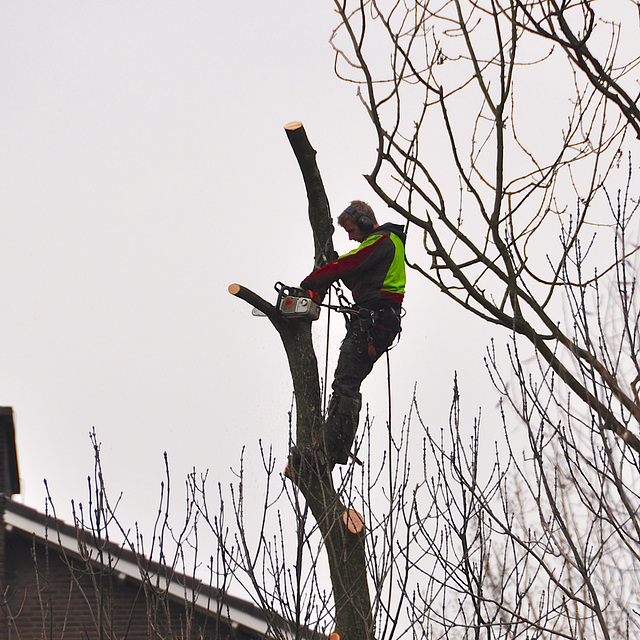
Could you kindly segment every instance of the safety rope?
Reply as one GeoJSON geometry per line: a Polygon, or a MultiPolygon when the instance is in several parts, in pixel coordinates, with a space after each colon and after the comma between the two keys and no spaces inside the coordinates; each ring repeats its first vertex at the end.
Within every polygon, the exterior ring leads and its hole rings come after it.
{"type": "MultiPolygon", "coordinates": [[[[324,381],[323,390],[322,407],[323,415],[326,415],[327,406],[328,380],[328,364],[329,358],[330,336],[331,318],[331,314],[328,312],[327,317],[326,340],[324,370],[324,381]]],[[[331,289],[329,289],[329,299],[328,297],[329,305],[331,302],[331,289]]]]}
{"type": "MultiPolygon", "coordinates": [[[[388,490],[389,500],[389,555],[390,559],[389,580],[391,586],[393,582],[395,559],[394,554],[394,523],[393,510],[394,506],[393,477],[393,470],[392,453],[393,449],[392,426],[392,405],[390,364],[389,349],[386,352],[387,376],[388,412],[388,449],[389,453],[388,462],[388,474],[389,486],[388,490]]],[[[389,587],[387,610],[391,611],[391,599],[392,589],[389,587]]],[[[381,638],[386,635],[387,619],[381,638]]]]}

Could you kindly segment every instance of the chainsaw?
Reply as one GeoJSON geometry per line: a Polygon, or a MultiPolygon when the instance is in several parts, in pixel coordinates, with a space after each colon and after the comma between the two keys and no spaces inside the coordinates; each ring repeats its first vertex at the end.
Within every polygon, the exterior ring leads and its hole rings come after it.
{"type": "Polygon", "coordinates": [[[278,294],[276,306],[283,316],[290,318],[305,318],[313,321],[319,318],[320,311],[320,304],[311,297],[310,291],[295,287],[285,285],[281,282],[277,282],[274,287],[278,294]]]}
{"type": "MultiPolygon", "coordinates": [[[[362,317],[363,312],[368,317],[372,312],[366,309],[358,309],[350,306],[339,288],[337,288],[338,294],[343,304],[339,305],[325,304],[310,291],[305,289],[286,285],[277,281],[273,288],[278,292],[276,307],[284,317],[295,319],[307,319],[311,321],[318,319],[321,307],[340,312],[347,315],[362,317]]],[[[266,316],[263,312],[255,308],[251,311],[254,316],[266,316]]]]}

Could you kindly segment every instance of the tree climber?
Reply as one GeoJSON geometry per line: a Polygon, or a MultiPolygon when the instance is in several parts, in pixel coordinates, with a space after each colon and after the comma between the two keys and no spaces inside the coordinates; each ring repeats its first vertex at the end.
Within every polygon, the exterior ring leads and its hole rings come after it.
{"type": "Polygon", "coordinates": [[[322,462],[330,472],[336,464],[346,464],[355,437],[361,405],[360,385],[372,369],[375,362],[389,349],[400,330],[400,317],[406,282],[405,267],[405,234],[402,226],[390,223],[379,225],[371,206],[356,199],[338,216],[338,223],[348,233],[349,239],[361,243],[357,248],[314,271],[302,281],[301,286],[322,300],[332,282],[340,280],[351,290],[354,301],[354,314],[348,318],[346,336],[342,343],[332,386],[333,392],[320,436],[322,462]]]}

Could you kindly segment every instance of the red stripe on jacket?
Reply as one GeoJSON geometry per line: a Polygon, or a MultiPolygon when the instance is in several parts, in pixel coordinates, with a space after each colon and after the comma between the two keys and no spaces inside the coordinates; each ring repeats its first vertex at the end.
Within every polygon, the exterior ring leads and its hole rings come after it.
{"type": "Polygon", "coordinates": [[[378,245],[386,239],[386,236],[381,236],[378,240],[357,251],[342,256],[313,272],[302,281],[301,286],[306,289],[317,290],[324,289],[337,280],[338,280],[353,274],[366,260],[370,255],[374,253],[378,245]]]}

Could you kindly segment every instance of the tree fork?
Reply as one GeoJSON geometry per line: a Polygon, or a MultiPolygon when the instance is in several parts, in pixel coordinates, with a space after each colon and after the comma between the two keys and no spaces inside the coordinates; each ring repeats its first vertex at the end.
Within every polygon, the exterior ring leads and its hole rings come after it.
{"type": "MultiPolygon", "coordinates": [[[[345,507],[335,489],[331,474],[324,469],[319,470],[304,461],[299,468],[292,470],[291,477],[305,498],[323,536],[329,564],[335,608],[335,634],[342,640],[373,640],[373,619],[368,585],[365,552],[365,528],[360,515],[345,507]]],[[[317,362],[312,342],[311,323],[308,319],[285,319],[277,308],[240,284],[231,284],[228,292],[249,303],[267,316],[280,336],[284,346],[294,387],[296,407],[296,446],[309,450],[317,440],[317,432],[322,422],[320,384],[317,362]]],[[[286,133],[301,170],[307,193],[309,219],[314,239],[314,263],[318,265],[336,256],[332,241],[333,228],[328,201],[316,162],[316,153],[309,141],[301,122],[293,122],[285,125],[286,133]]]]}

